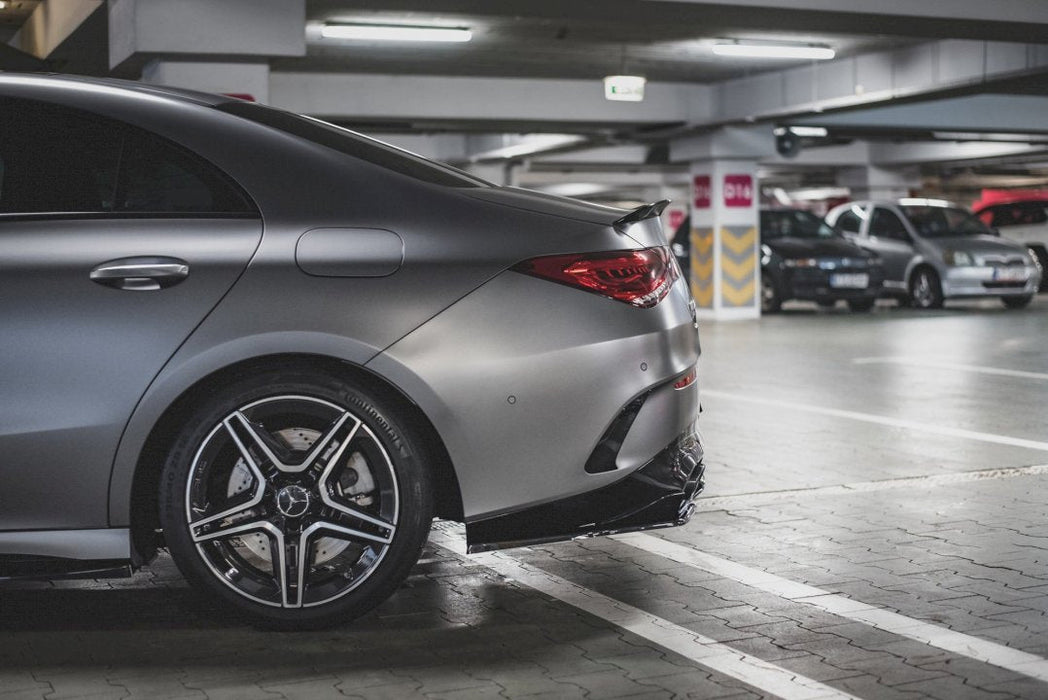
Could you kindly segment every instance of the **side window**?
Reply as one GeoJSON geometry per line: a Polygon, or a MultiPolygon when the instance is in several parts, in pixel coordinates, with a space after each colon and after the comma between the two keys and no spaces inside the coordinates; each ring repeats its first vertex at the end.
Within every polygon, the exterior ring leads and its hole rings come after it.
{"type": "Polygon", "coordinates": [[[869,235],[889,239],[909,242],[910,238],[903,223],[899,217],[891,211],[879,207],[874,210],[870,224],[869,235]]]}
{"type": "Polygon", "coordinates": [[[847,233],[856,235],[860,232],[862,219],[859,216],[853,209],[849,209],[841,214],[836,221],[834,228],[836,232],[842,234],[847,233]]]}
{"type": "Polygon", "coordinates": [[[138,130],[129,131],[124,140],[120,173],[113,210],[117,212],[169,214],[217,214],[250,213],[253,209],[235,187],[210,165],[173,145],[138,130]]]}
{"type": "Polygon", "coordinates": [[[3,163],[3,181],[0,187],[0,213],[97,213],[109,211],[112,207],[122,136],[104,123],[72,111],[20,100],[2,100],[0,104],[0,159],[3,163]]]}
{"type": "Polygon", "coordinates": [[[77,110],[27,100],[1,99],[0,112],[0,213],[110,213],[123,214],[247,216],[256,215],[253,205],[226,176],[204,160],[163,139],[126,124],[77,110]]]}

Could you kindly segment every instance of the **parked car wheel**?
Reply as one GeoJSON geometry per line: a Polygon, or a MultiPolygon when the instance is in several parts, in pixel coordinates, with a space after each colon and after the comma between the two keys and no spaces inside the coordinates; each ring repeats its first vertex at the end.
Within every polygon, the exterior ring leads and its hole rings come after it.
{"type": "Polygon", "coordinates": [[[164,467],[160,496],[161,522],[173,559],[187,578],[258,623],[279,629],[320,627],[346,621],[371,609],[394,591],[417,560],[428,533],[433,511],[432,490],[419,441],[386,402],[339,378],[305,368],[252,375],[223,388],[195,411],[179,433],[164,467]]]}
{"type": "Polygon", "coordinates": [[[941,308],[944,301],[941,284],[938,274],[932,268],[922,267],[915,271],[911,279],[909,287],[911,303],[916,309],[934,309],[941,308]]]}
{"type": "Polygon", "coordinates": [[[1048,250],[1044,245],[1038,244],[1032,244],[1027,248],[1036,266],[1041,274],[1041,280],[1038,291],[1048,291],[1048,275],[1045,274],[1048,269],[1048,250]]]}
{"type": "Polygon", "coordinates": [[[1033,295],[1014,296],[1002,297],[1001,300],[1004,305],[1005,306],[1010,309],[1016,309],[1023,308],[1029,305],[1033,299],[1033,295]]]}
{"type": "Polygon", "coordinates": [[[847,302],[849,307],[852,312],[869,312],[874,308],[876,300],[875,298],[865,298],[863,299],[852,299],[847,302]]]}
{"type": "Polygon", "coordinates": [[[782,303],[782,299],[774,280],[771,275],[766,272],[762,272],[761,277],[761,312],[767,314],[776,313],[781,310],[782,303]]]}

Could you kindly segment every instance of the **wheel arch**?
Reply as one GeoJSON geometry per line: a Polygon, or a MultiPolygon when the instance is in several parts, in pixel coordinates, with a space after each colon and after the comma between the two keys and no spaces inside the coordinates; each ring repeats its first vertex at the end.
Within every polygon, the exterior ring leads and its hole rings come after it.
{"type": "MultiPolygon", "coordinates": [[[[434,468],[436,516],[462,521],[463,511],[461,493],[455,469],[443,440],[428,416],[406,393],[387,379],[357,364],[335,357],[306,353],[279,353],[247,358],[210,372],[187,387],[170,403],[153,423],[135,461],[129,489],[124,489],[131,537],[132,563],[137,566],[150,561],[162,543],[158,513],[158,493],[164,462],[180,427],[198,400],[243,376],[296,364],[323,370],[354,383],[394,405],[408,423],[418,430],[426,453],[426,462],[434,468]]],[[[111,492],[111,501],[122,496],[111,492]]],[[[111,502],[111,513],[116,504],[111,502]]]]}

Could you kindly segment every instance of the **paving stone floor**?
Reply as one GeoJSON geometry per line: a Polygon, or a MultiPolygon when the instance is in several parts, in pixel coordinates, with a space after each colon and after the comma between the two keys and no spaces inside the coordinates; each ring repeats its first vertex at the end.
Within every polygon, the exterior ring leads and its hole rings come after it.
{"type": "MultiPolygon", "coordinates": [[[[703,429],[709,457],[708,487],[690,524],[649,534],[740,566],[721,570],[687,564],[637,547],[627,538],[599,538],[506,551],[515,563],[638,609],[670,626],[716,641],[727,651],[779,667],[845,698],[1048,698],[1048,467],[1048,429],[1048,377],[986,374],[986,367],[1048,374],[1048,298],[1042,298],[1019,313],[983,301],[928,314],[882,306],[866,316],[799,305],[760,322],[703,324],[703,429]],[[819,606],[818,599],[782,596],[761,583],[766,573],[903,616],[911,623],[890,631],[819,606]],[[951,630],[972,641],[970,648],[926,643],[912,630],[951,630]],[[987,662],[983,647],[1024,654],[1019,663],[987,662]],[[906,425],[874,423],[862,416],[893,417],[906,425]],[[819,413],[827,407],[850,415],[819,413]]],[[[129,579],[10,583],[0,588],[0,700],[19,698],[684,698],[831,697],[736,675],[725,665],[697,662],[636,631],[504,576],[436,536],[400,591],[377,610],[350,625],[320,632],[274,634],[247,626],[190,590],[166,555],[129,579]]],[[[461,527],[441,523],[439,533],[461,536],[461,527]]]]}

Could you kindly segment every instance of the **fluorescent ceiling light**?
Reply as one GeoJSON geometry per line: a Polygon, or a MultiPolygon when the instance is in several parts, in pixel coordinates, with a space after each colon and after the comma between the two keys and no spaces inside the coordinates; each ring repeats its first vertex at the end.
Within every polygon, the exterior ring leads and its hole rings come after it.
{"type": "Polygon", "coordinates": [[[544,134],[542,135],[529,135],[512,144],[475,154],[469,159],[474,162],[482,160],[509,159],[557,149],[581,143],[587,140],[584,136],[565,134],[544,134]]]}
{"type": "Polygon", "coordinates": [[[809,126],[802,126],[796,125],[788,127],[788,130],[797,136],[802,137],[820,138],[828,136],[828,131],[825,127],[809,126]]]}
{"type": "Polygon", "coordinates": [[[457,27],[363,24],[325,24],[320,31],[323,38],[374,41],[435,42],[469,42],[473,35],[469,28],[457,27]]]}
{"type": "Polygon", "coordinates": [[[643,100],[646,78],[641,76],[625,75],[612,75],[604,78],[605,98],[611,101],[627,101],[638,102],[643,100]]]}
{"type": "Polygon", "coordinates": [[[834,58],[835,54],[834,49],[824,46],[743,42],[719,42],[712,45],[713,54],[722,56],[752,58],[785,59],[804,59],[825,60],[834,58]]]}

